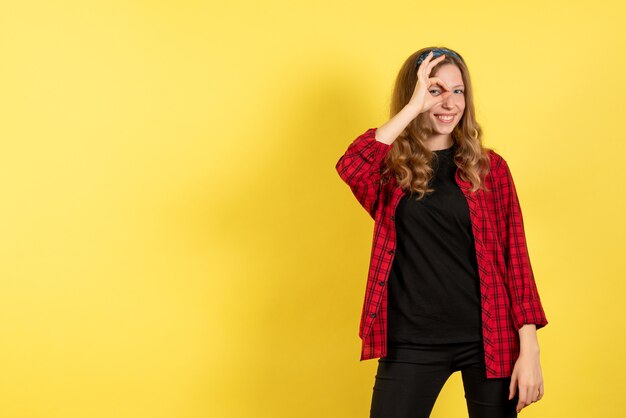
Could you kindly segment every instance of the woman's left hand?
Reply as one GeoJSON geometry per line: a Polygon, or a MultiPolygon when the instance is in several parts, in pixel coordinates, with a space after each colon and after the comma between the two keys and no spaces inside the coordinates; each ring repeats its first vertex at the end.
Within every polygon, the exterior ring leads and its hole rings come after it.
{"type": "Polygon", "coordinates": [[[544,393],[544,388],[539,355],[539,351],[521,351],[519,356],[513,368],[509,390],[509,400],[515,396],[516,390],[519,385],[519,399],[515,410],[519,413],[525,407],[541,399],[544,393]]]}

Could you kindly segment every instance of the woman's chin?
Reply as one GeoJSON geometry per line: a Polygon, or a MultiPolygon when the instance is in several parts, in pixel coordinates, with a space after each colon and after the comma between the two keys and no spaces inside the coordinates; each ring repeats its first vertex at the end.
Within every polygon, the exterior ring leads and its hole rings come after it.
{"type": "Polygon", "coordinates": [[[439,134],[447,134],[451,133],[454,129],[456,125],[452,125],[446,126],[435,125],[433,131],[439,134]]]}

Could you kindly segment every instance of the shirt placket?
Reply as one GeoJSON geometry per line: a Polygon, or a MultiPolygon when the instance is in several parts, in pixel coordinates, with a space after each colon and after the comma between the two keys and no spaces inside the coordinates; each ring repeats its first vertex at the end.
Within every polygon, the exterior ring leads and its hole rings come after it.
{"type": "MultiPolygon", "coordinates": [[[[383,219],[381,227],[385,227],[390,235],[388,240],[384,240],[389,244],[381,256],[388,256],[387,265],[388,267],[385,272],[384,279],[375,277],[371,278],[375,281],[371,286],[381,286],[381,292],[372,292],[365,323],[364,335],[368,335],[371,331],[377,317],[380,315],[380,320],[386,321],[387,317],[386,309],[383,309],[383,300],[387,299],[388,277],[394,261],[397,244],[397,239],[395,227],[395,212],[400,200],[405,193],[392,179],[392,199],[390,203],[391,211],[382,215],[389,218],[383,219]]],[[[381,354],[386,356],[386,338],[382,346],[381,354]]]]}
{"type": "Polygon", "coordinates": [[[485,213],[477,194],[470,192],[471,184],[470,182],[462,180],[460,176],[460,169],[456,168],[455,179],[466,198],[468,204],[475,246],[478,269],[478,275],[480,284],[481,302],[482,328],[486,368],[488,373],[495,373],[494,362],[494,348],[492,338],[492,314],[490,308],[490,288],[491,266],[487,254],[483,237],[485,213]]]}

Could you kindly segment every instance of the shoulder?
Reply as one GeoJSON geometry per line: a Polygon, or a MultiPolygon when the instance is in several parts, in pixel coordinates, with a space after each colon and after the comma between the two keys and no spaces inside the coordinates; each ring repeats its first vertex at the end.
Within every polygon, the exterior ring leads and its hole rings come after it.
{"type": "Polygon", "coordinates": [[[490,161],[490,170],[494,176],[499,177],[506,173],[508,166],[505,158],[501,155],[494,149],[488,148],[487,151],[490,161]]]}

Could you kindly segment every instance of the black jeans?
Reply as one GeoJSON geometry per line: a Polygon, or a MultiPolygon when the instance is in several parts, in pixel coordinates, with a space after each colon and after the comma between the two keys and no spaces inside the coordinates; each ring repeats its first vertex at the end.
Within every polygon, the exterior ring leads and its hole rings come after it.
{"type": "Polygon", "coordinates": [[[378,359],[378,367],[374,385],[370,413],[370,418],[428,418],[440,392],[451,373],[461,370],[469,418],[506,418],[517,417],[516,407],[518,400],[518,391],[512,399],[508,400],[511,377],[486,379],[483,345],[482,341],[475,342],[428,344],[394,346],[389,344],[387,357],[378,359]]]}

